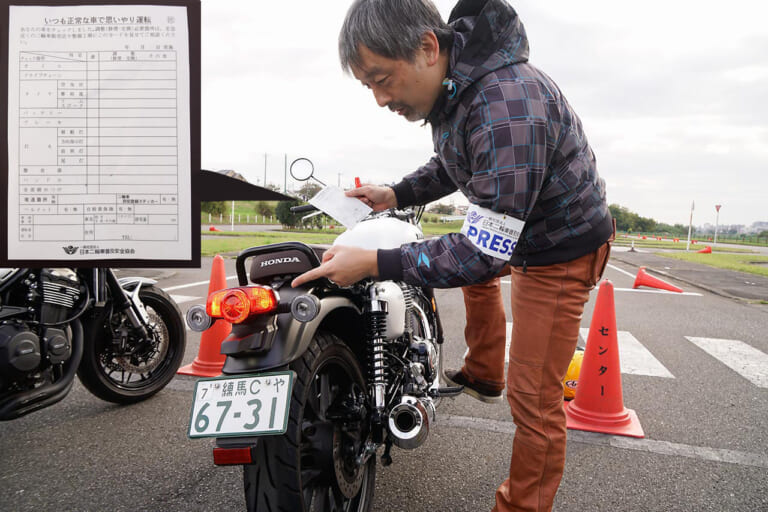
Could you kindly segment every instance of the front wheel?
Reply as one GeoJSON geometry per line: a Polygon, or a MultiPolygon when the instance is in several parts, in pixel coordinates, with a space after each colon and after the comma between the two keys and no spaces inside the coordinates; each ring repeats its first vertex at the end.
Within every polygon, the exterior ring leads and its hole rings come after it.
{"type": "Polygon", "coordinates": [[[100,324],[91,324],[85,335],[84,355],[77,371],[80,380],[91,393],[104,400],[121,404],[134,403],[150,397],[167,385],[174,376],[183,358],[186,342],[186,333],[182,316],[178,306],[166,292],[154,286],[146,286],[139,291],[139,296],[149,316],[149,335],[145,336],[133,327],[125,313],[112,309],[100,324]]]}
{"type": "Polygon", "coordinates": [[[259,439],[256,449],[257,463],[244,466],[243,477],[246,503],[248,511],[265,510],[300,512],[318,511],[368,512],[372,506],[375,478],[375,452],[365,459],[366,443],[370,441],[365,381],[358,362],[351,350],[336,336],[326,333],[318,333],[303,356],[289,365],[296,375],[292,394],[288,427],[284,435],[259,439]]]}

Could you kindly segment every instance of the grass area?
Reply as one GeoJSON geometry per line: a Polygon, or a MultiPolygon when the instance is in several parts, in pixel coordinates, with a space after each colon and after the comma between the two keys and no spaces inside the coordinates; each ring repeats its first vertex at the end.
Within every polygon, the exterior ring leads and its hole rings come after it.
{"type": "MultiPolygon", "coordinates": [[[[262,236],[268,234],[283,234],[294,237],[294,239],[298,239],[305,234],[312,235],[327,235],[333,237],[337,236],[347,229],[343,226],[332,229],[324,229],[320,230],[316,229],[271,230],[269,231],[210,231],[207,229],[201,229],[201,235],[219,237],[247,237],[262,236]]],[[[237,225],[235,229],[241,229],[237,225]]]]}
{"type": "Polygon", "coordinates": [[[739,271],[762,276],[768,277],[768,256],[753,255],[747,254],[701,254],[693,252],[686,252],[657,252],[656,255],[674,259],[707,265],[713,267],[739,271]]]}
{"type": "Polygon", "coordinates": [[[331,244],[336,237],[337,233],[311,233],[289,232],[272,232],[238,233],[223,234],[219,232],[215,237],[203,237],[201,241],[201,256],[214,256],[215,254],[238,253],[244,249],[250,247],[288,241],[301,241],[310,244],[331,244]]]}
{"type": "MultiPolygon", "coordinates": [[[[331,244],[338,235],[344,231],[344,227],[333,230],[316,231],[298,230],[278,232],[274,231],[262,232],[230,232],[224,231],[216,232],[202,231],[201,250],[202,256],[212,256],[216,254],[238,253],[245,248],[287,241],[300,241],[311,244],[331,244]]],[[[747,250],[733,254],[739,250],[727,249],[728,253],[721,253],[719,248],[713,248],[714,254],[700,254],[693,251],[706,246],[702,244],[692,245],[690,253],[685,251],[685,242],[669,242],[654,240],[636,240],[635,247],[649,249],[658,248],[679,250],[672,252],[658,252],[654,254],[665,257],[698,263],[715,267],[739,271],[768,277],[768,256],[756,255],[747,250]]],[[[448,223],[423,223],[423,228],[426,236],[428,236],[460,231],[462,221],[455,221],[448,223]]],[[[616,245],[630,245],[632,240],[618,237],[616,245]]]]}
{"type": "Polygon", "coordinates": [[[456,233],[460,231],[463,223],[464,222],[459,220],[443,223],[426,223],[422,222],[422,229],[425,236],[442,235],[448,233],[456,233]]]}

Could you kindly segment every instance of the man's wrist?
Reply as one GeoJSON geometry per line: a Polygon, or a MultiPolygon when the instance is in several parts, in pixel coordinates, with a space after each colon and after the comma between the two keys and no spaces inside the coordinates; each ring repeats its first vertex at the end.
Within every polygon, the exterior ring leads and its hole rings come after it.
{"type": "Polygon", "coordinates": [[[397,196],[393,188],[394,187],[389,186],[388,188],[387,186],[388,192],[388,197],[387,202],[390,206],[390,208],[396,208],[398,207],[398,203],[397,196]]]}
{"type": "Polygon", "coordinates": [[[368,255],[367,256],[369,272],[369,276],[373,278],[379,278],[378,256],[378,252],[374,248],[374,250],[367,250],[368,255]]]}
{"type": "Polygon", "coordinates": [[[416,204],[414,192],[409,182],[404,180],[390,187],[395,195],[395,207],[403,207],[416,204]]]}
{"type": "Polygon", "coordinates": [[[382,280],[402,280],[403,274],[401,259],[401,250],[399,247],[392,249],[379,249],[377,252],[377,277],[382,280]]]}

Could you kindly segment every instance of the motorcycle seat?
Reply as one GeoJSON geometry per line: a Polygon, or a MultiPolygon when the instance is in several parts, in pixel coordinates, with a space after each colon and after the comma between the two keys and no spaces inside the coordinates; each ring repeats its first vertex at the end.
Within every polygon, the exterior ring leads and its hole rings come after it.
{"type": "MultiPolygon", "coordinates": [[[[312,269],[316,266],[312,260],[304,253],[300,251],[291,249],[254,256],[251,260],[250,265],[250,281],[256,283],[263,283],[268,281],[275,276],[290,275],[297,275],[312,269]]],[[[317,255],[319,260],[322,260],[322,254],[331,246],[316,245],[311,247],[317,255]]]]}

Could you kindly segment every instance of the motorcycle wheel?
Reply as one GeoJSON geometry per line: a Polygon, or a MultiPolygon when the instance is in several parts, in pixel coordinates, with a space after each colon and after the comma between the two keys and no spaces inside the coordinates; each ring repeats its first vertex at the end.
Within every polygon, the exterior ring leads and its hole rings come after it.
{"type": "Polygon", "coordinates": [[[135,403],[148,398],[166,386],[175,375],[183,358],[186,342],[186,333],[181,313],[177,305],[165,291],[153,286],[147,286],[140,289],[139,296],[150,318],[151,336],[147,338],[138,335],[125,314],[115,310],[99,325],[92,325],[86,331],[83,357],[78,369],[78,376],[85,387],[96,396],[104,400],[120,404],[135,403]]]}
{"type": "Polygon", "coordinates": [[[244,465],[243,473],[246,504],[249,511],[264,510],[301,512],[318,511],[368,512],[372,505],[375,481],[376,457],[374,452],[364,464],[357,465],[355,459],[368,439],[368,419],[365,381],[358,362],[351,350],[337,337],[328,333],[318,333],[303,356],[289,366],[297,374],[293,388],[288,426],[285,435],[259,439],[256,449],[256,464],[244,465]]]}

